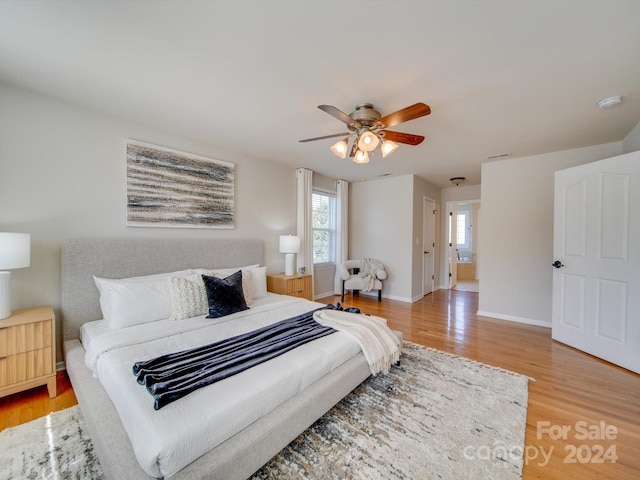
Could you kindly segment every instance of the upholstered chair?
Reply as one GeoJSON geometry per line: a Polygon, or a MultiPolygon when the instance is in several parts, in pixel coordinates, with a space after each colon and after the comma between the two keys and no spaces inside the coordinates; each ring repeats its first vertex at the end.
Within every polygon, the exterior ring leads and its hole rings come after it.
{"type": "Polygon", "coordinates": [[[378,290],[378,301],[381,301],[382,281],[387,278],[387,274],[383,265],[376,260],[367,258],[363,260],[347,260],[338,266],[341,279],[342,279],[342,301],[344,302],[345,291],[350,290],[357,294],[361,289],[363,291],[378,290]]]}

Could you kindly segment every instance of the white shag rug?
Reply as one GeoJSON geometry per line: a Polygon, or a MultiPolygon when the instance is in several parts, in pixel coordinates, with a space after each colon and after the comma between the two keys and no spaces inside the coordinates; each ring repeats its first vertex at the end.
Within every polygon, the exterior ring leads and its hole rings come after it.
{"type": "MultiPolygon", "coordinates": [[[[370,377],[255,474],[251,479],[429,479],[433,478],[480,479],[521,479],[528,392],[528,377],[411,343],[404,342],[400,366],[393,367],[389,375],[370,377]]],[[[0,432],[0,479],[102,479],[103,475],[78,406],[0,432]]]]}

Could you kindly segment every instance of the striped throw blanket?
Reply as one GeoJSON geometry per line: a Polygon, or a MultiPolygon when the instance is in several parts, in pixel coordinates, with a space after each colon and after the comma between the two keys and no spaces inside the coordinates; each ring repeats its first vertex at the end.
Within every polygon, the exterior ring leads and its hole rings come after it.
{"type": "Polygon", "coordinates": [[[207,345],[175,353],[164,355],[148,361],[136,362],[132,367],[138,383],[145,386],[154,399],[154,409],[157,410],[176,400],[196,390],[241,372],[283,354],[301,345],[336,332],[332,328],[318,324],[313,318],[314,310],[247,333],[207,345]]]}
{"type": "Polygon", "coordinates": [[[138,383],[145,386],[154,399],[154,410],[159,409],[198,389],[224,379],[267,361],[311,341],[339,331],[349,334],[358,342],[374,375],[380,372],[387,373],[392,364],[399,361],[401,343],[382,318],[360,314],[359,309],[351,308],[345,311],[339,303],[336,307],[329,305],[232,338],[195,348],[165,355],[146,361],[135,362],[132,369],[138,383]]]}

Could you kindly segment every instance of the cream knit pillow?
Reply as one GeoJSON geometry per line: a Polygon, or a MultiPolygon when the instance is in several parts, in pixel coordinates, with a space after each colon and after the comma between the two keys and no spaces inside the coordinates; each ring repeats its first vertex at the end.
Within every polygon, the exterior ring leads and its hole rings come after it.
{"type": "Polygon", "coordinates": [[[195,275],[188,278],[174,277],[168,279],[172,306],[172,314],[171,318],[174,320],[180,320],[206,314],[208,313],[208,304],[205,286],[200,275],[195,275]]]}

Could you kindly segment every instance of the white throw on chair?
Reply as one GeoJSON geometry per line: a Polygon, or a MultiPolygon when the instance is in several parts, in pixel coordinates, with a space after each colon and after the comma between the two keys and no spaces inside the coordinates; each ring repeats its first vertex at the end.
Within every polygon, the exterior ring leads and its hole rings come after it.
{"type": "Polygon", "coordinates": [[[382,280],[386,279],[387,275],[384,266],[376,260],[369,258],[362,260],[347,260],[339,265],[340,276],[342,280],[342,300],[344,303],[345,290],[360,291],[378,290],[378,301],[381,301],[382,280]]]}

